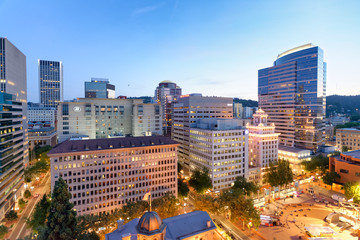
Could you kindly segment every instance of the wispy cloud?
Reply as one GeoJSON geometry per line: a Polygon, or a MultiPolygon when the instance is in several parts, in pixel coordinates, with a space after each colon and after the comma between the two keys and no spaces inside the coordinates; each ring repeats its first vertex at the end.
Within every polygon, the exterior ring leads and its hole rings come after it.
{"type": "Polygon", "coordinates": [[[164,4],[162,3],[159,4],[151,6],[143,7],[144,8],[139,8],[133,11],[132,15],[134,16],[138,16],[142,14],[154,11],[161,7],[164,4]]]}

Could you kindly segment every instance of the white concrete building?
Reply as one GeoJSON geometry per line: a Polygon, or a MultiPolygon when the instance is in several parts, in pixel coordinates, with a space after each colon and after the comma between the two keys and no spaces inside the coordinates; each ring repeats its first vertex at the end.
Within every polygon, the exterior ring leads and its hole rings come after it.
{"type": "Polygon", "coordinates": [[[28,114],[28,124],[30,129],[34,127],[34,126],[47,127],[56,127],[56,122],[57,118],[56,113],[56,108],[48,107],[28,107],[27,116],[28,114]]]}
{"type": "Polygon", "coordinates": [[[177,103],[174,103],[173,118],[172,139],[176,141],[180,144],[178,149],[179,151],[179,161],[183,166],[186,173],[189,173],[190,168],[190,148],[189,144],[190,140],[190,125],[196,122],[197,119],[210,118],[215,118],[232,119],[233,115],[233,98],[213,97],[204,97],[200,94],[189,94],[187,95],[183,95],[178,99],[177,103]]]}
{"type": "Polygon", "coordinates": [[[248,170],[248,130],[243,127],[241,119],[224,119],[208,118],[206,119],[199,119],[196,124],[191,124],[190,133],[190,170],[208,168],[211,179],[212,179],[213,189],[214,191],[230,188],[233,184],[237,176],[242,176],[247,178],[248,170]]]}
{"type": "Polygon", "coordinates": [[[58,105],[58,130],[59,142],[72,138],[87,136],[91,139],[98,138],[103,138],[125,136],[137,136],[162,135],[162,126],[161,105],[157,104],[144,104],[142,99],[110,99],[88,98],[78,99],[78,102],[63,102],[58,105]]]}
{"type": "MultiPolygon", "coordinates": [[[[258,173],[262,174],[267,166],[269,166],[269,163],[273,163],[278,161],[278,157],[279,133],[275,133],[275,127],[274,123],[268,124],[267,121],[268,116],[263,110],[259,109],[253,116],[252,125],[248,124],[247,127],[249,131],[249,171],[256,171],[258,173]]],[[[254,173],[252,172],[253,178],[248,180],[257,182],[261,184],[261,180],[262,176],[254,176],[254,173]]]]}

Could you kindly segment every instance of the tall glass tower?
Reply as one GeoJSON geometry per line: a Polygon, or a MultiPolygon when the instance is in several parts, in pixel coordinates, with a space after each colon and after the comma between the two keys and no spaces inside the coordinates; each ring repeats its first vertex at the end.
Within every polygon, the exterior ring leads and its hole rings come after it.
{"type": "Polygon", "coordinates": [[[45,107],[57,107],[58,102],[63,102],[63,66],[61,61],[56,61],[38,60],[39,75],[40,97],[40,103],[45,107]]]}
{"type": "Polygon", "coordinates": [[[269,116],[269,122],[275,123],[276,132],[280,134],[279,139],[279,143],[286,146],[306,148],[317,151],[318,147],[323,144],[325,133],[325,122],[324,122],[326,106],[326,64],[323,60],[323,50],[320,48],[311,44],[307,44],[289,50],[278,55],[273,67],[266,68],[258,70],[258,85],[259,107],[265,111],[269,116]]]}

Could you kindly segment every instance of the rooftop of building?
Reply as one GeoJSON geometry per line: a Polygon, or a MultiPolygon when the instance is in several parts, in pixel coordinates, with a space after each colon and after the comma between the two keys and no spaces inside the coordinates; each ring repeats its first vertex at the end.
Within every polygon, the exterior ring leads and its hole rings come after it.
{"type": "Polygon", "coordinates": [[[355,151],[343,152],[341,153],[342,155],[349,156],[351,157],[360,159],[360,150],[353,150],[355,151]]]}
{"type": "Polygon", "coordinates": [[[42,128],[33,128],[28,130],[28,132],[49,132],[54,131],[54,127],[44,127],[42,128]]]}
{"type": "Polygon", "coordinates": [[[175,84],[175,83],[169,80],[165,80],[161,82],[160,81],[160,85],[162,83],[171,83],[175,84]]]}
{"type": "Polygon", "coordinates": [[[278,59],[282,57],[290,54],[293,53],[307,49],[314,47],[316,47],[313,44],[309,43],[304,45],[303,45],[293,48],[282,53],[278,55],[278,59]]]}
{"type": "Polygon", "coordinates": [[[77,140],[68,140],[61,143],[54,147],[48,154],[54,154],[75,152],[92,151],[101,150],[120,149],[127,148],[146,147],[162,145],[171,145],[178,144],[177,142],[167,137],[163,136],[146,136],[142,137],[133,137],[107,138],[99,139],[77,140]]]}
{"type": "MultiPolygon", "coordinates": [[[[207,212],[203,211],[195,211],[190,213],[180,215],[168,218],[162,220],[162,222],[166,227],[166,235],[164,239],[182,239],[190,237],[206,231],[217,229],[207,212]],[[208,227],[208,220],[210,223],[210,227],[208,227]]],[[[131,235],[131,240],[136,240],[138,235],[143,233],[139,229],[139,224],[141,228],[141,226],[143,217],[149,213],[147,211],[141,219],[137,218],[120,227],[114,231],[106,235],[106,240],[115,240],[122,239],[123,236],[131,235]]],[[[158,228],[162,231],[160,227],[158,228]]]]}
{"type": "Polygon", "coordinates": [[[292,147],[280,145],[278,147],[279,152],[280,151],[284,151],[288,152],[297,153],[304,151],[310,151],[312,150],[301,148],[296,147],[292,147]]]}
{"type": "Polygon", "coordinates": [[[359,131],[360,133],[360,129],[354,128],[340,128],[336,130],[339,131],[359,131]]]}
{"type": "Polygon", "coordinates": [[[241,125],[243,124],[243,119],[231,119],[211,118],[206,118],[202,119],[198,119],[195,123],[191,124],[190,128],[193,129],[199,129],[215,131],[216,131],[237,130],[246,128],[245,127],[241,125]]]}

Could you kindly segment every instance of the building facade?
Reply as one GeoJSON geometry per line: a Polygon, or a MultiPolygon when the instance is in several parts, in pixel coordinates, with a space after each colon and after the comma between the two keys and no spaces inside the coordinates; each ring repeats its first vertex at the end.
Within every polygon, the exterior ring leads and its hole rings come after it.
{"type": "Polygon", "coordinates": [[[69,186],[69,191],[72,197],[70,199],[79,215],[86,214],[101,214],[113,212],[116,208],[120,208],[128,202],[142,200],[145,193],[150,191],[153,198],[161,197],[170,192],[177,198],[177,148],[178,144],[174,141],[164,136],[152,136],[148,137],[137,137],[115,138],[84,140],[69,140],[62,143],[53,148],[48,154],[51,164],[51,189],[53,189],[56,182],[61,176],[69,186]]]}
{"type": "Polygon", "coordinates": [[[337,178],[336,181],[337,183],[344,184],[348,182],[359,182],[360,180],[360,150],[357,150],[348,152],[343,152],[338,156],[330,156],[329,159],[329,171],[335,172],[340,175],[340,178],[337,178]]]}
{"type": "Polygon", "coordinates": [[[105,235],[105,240],[179,240],[177,239],[190,240],[196,239],[203,240],[221,240],[226,239],[218,232],[216,227],[208,213],[204,211],[195,211],[168,218],[162,220],[156,212],[145,212],[142,217],[134,219],[124,225],[124,220],[117,220],[117,228],[112,232],[105,235]]]}
{"type": "Polygon", "coordinates": [[[179,161],[183,166],[185,171],[189,174],[190,166],[190,130],[191,124],[195,124],[198,119],[207,118],[217,118],[232,119],[233,115],[233,108],[232,104],[233,102],[232,98],[214,97],[204,97],[200,94],[190,94],[188,95],[182,95],[174,105],[173,115],[172,139],[176,141],[180,144],[178,149],[179,153],[179,161]]]}
{"type": "Polygon", "coordinates": [[[175,83],[168,80],[167,80],[160,82],[158,87],[156,88],[155,93],[154,102],[161,104],[162,108],[163,123],[163,127],[164,135],[167,136],[171,136],[172,120],[172,106],[173,102],[176,102],[182,94],[182,89],[175,83]]]}
{"type": "Polygon", "coordinates": [[[23,193],[24,189],[23,180],[24,168],[28,163],[28,157],[29,153],[28,148],[27,113],[27,90],[26,67],[26,56],[7,39],[0,37],[0,85],[1,99],[0,103],[1,109],[0,113],[2,116],[0,120],[1,124],[0,130],[2,150],[0,165],[0,221],[8,211],[14,206],[15,202],[23,193]]]}
{"type": "Polygon", "coordinates": [[[342,151],[343,147],[347,147],[349,151],[356,150],[360,150],[360,129],[352,128],[344,128],[342,129],[337,129],[336,132],[336,147],[338,151],[342,151]]]}
{"type": "Polygon", "coordinates": [[[212,182],[214,192],[215,191],[231,188],[237,176],[242,176],[248,179],[248,131],[244,126],[242,120],[232,119],[224,119],[209,118],[205,119],[199,119],[196,124],[190,128],[190,170],[207,168],[209,172],[212,182]]]}
{"type": "Polygon", "coordinates": [[[262,184],[262,176],[266,168],[271,163],[275,163],[278,161],[278,157],[279,133],[275,133],[275,123],[268,123],[268,116],[262,109],[258,109],[253,115],[252,124],[247,124],[246,127],[249,132],[249,142],[248,146],[249,156],[249,171],[252,171],[252,176],[256,172],[261,175],[253,177],[248,180],[262,184]]]}
{"type": "Polygon", "coordinates": [[[310,161],[311,159],[311,150],[307,149],[302,149],[294,147],[289,147],[280,145],[279,147],[278,154],[278,158],[280,159],[289,161],[291,169],[292,169],[293,173],[297,176],[305,174],[305,172],[301,163],[301,162],[306,161],[310,161]]]}
{"type": "Polygon", "coordinates": [[[48,107],[28,107],[27,115],[28,117],[28,125],[29,129],[31,129],[35,127],[41,127],[39,128],[47,127],[51,127],[56,128],[57,117],[57,113],[56,108],[48,107]]]}
{"type": "Polygon", "coordinates": [[[304,148],[317,151],[318,147],[324,143],[325,129],[326,89],[326,64],[323,59],[323,50],[320,48],[311,44],[307,44],[287,51],[279,55],[273,67],[262,69],[258,71],[258,85],[259,107],[269,115],[269,122],[275,123],[277,133],[280,133],[279,139],[281,145],[304,148]]]}
{"type": "Polygon", "coordinates": [[[91,78],[91,82],[85,82],[85,98],[115,98],[115,86],[109,83],[109,80],[105,78],[91,78]]]}
{"type": "Polygon", "coordinates": [[[45,107],[52,107],[56,108],[58,103],[63,101],[63,66],[61,61],[56,61],[40,60],[39,58],[38,62],[39,80],[40,92],[39,97],[40,95],[40,103],[45,107]]]}
{"type": "Polygon", "coordinates": [[[87,98],[83,99],[78,99],[78,102],[63,102],[58,105],[58,128],[59,143],[73,137],[88,136],[90,139],[126,136],[137,136],[162,135],[162,124],[161,105],[157,104],[144,104],[142,99],[108,99],[87,98]]]}
{"type": "Polygon", "coordinates": [[[34,128],[29,130],[29,146],[32,151],[36,146],[40,147],[49,146],[54,147],[57,143],[57,133],[54,127],[46,127],[42,128],[34,128]]]}

